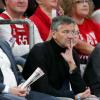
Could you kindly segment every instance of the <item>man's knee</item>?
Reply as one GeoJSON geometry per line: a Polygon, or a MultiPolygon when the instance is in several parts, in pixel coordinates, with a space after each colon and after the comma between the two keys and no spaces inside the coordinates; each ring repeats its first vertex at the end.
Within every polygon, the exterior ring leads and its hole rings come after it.
{"type": "Polygon", "coordinates": [[[59,99],[57,100],[73,100],[75,99],[64,97],[55,97],[59,99]]]}

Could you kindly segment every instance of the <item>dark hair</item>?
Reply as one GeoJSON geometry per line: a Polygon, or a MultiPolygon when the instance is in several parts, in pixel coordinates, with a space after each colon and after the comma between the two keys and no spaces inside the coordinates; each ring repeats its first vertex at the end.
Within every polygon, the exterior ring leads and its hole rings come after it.
{"type": "Polygon", "coordinates": [[[38,6],[38,2],[37,4],[36,0],[28,0],[28,7],[25,13],[23,14],[27,17],[30,17],[36,10],[38,6]]]}
{"type": "Polygon", "coordinates": [[[93,1],[95,8],[95,9],[99,9],[100,7],[100,0],[93,0],[93,1]]]}
{"type": "Polygon", "coordinates": [[[2,0],[3,4],[6,5],[5,0],[2,0]]]}
{"type": "Polygon", "coordinates": [[[51,30],[57,30],[59,25],[65,24],[69,25],[70,24],[76,24],[74,20],[67,16],[59,16],[52,19],[51,27],[51,30]]]}

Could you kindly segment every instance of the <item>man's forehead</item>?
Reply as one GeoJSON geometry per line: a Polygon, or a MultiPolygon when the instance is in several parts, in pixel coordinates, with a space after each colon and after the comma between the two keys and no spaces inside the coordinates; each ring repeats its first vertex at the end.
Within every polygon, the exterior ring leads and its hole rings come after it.
{"type": "Polygon", "coordinates": [[[10,1],[15,2],[20,0],[7,0],[10,1]]]}
{"type": "Polygon", "coordinates": [[[75,29],[75,25],[73,24],[69,24],[65,23],[58,26],[59,30],[61,27],[61,29],[63,28],[67,29],[65,28],[70,29],[75,29]]]}

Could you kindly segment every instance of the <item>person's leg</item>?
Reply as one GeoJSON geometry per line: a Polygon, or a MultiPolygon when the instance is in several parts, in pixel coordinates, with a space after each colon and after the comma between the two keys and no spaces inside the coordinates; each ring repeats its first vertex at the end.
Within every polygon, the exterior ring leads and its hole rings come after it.
{"type": "Polygon", "coordinates": [[[87,99],[82,99],[85,100],[100,100],[100,98],[85,98],[87,99]]]}
{"type": "Polygon", "coordinates": [[[27,100],[72,100],[74,99],[69,99],[61,97],[56,97],[46,94],[33,91],[32,92],[31,91],[27,97],[26,96],[27,100]]]}
{"type": "Polygon", "coordinates": [[[55,97],[58,98],[60,100],[73,100],[75,99],[64,97],[55,97]]]}
{"type": "Polygon", "coordinates": [[[0,96],[0,100],[28,100],[24,97],[17,96],[10,94],[3,94],[1,95],[0,96]]]}
{"type": "Polygon", "coordinates": [[[0,96],[0,100],[10,100],[6,98],[1,95],[0,96]]]}
{"type": "Polygon", "coordinates": [[[18,65],[24,66],[24,65],[26,61],[26,59],[20,56],[15,56],[15,60],[18,65]]]}

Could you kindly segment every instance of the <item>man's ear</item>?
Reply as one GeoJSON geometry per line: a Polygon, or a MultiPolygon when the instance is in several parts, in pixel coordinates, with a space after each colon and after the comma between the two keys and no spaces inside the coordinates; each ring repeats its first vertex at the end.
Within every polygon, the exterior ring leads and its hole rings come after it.
{"type": "Polygon", "coordinates": [[[52,31],[50,29],[49,35],[47,39],[48,40],[50,40],[53,36],[52,31]]]}
{"type": "Polygon", "coordinates": [[[55,40],[56,36],[56,30],[52,30],[52,36],[55,40]]]}

